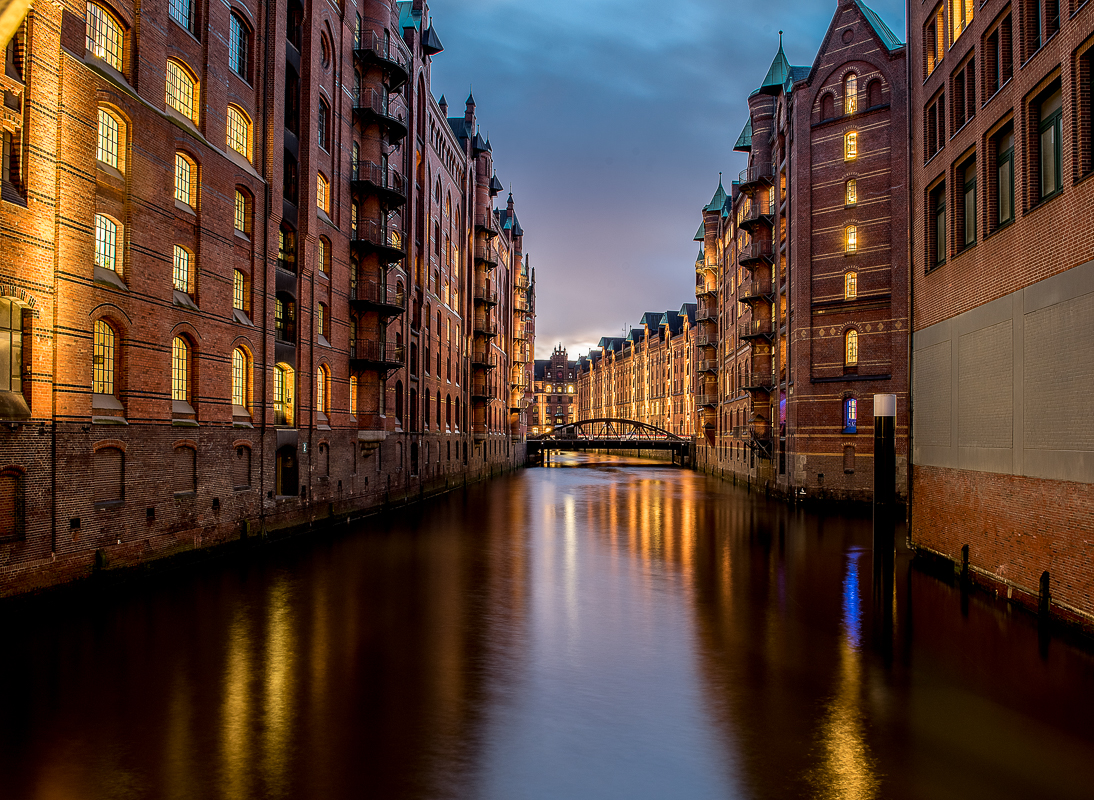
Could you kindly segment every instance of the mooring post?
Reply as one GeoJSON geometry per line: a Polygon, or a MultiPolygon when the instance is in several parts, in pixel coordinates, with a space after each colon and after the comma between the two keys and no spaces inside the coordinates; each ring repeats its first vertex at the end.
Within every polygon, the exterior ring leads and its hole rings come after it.
{"type": "Polygon", "coordinates": [[[873,525],[873,549],[874,601],[880,643],[887,657],[891,657],[893,638],[893,624],[895,577],[895,440],[896,394],[876,394],[873,399],[874,430],[873,525]]]}

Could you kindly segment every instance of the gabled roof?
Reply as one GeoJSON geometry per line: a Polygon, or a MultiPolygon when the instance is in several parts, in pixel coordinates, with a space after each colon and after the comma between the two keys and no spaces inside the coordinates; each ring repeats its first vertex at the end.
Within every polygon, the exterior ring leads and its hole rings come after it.
{"type": "Polygon", "coordinates": [[[636,328],[632,328],[627,338],[627,341],[635,342],[636,343],[642,341],[645,333],[644,329],[636,328]]]}
{"type": "Polygon", "coordinates": [[[746,151],[751,151],[752,133],[751,117],[749,117],[733,149],[736,151],[746,151]]]}
{"type": "Polygon", "coordinates": [[[478,153],[486,151],[488,149],[485,142],[479,133],[477,131],[474,135],[472,144],[473,152],[477,155],[478,153]]]}
{"type": "Polygon", "coordinates": [[[723,210],[727,199],[727,195],[723,187],[720,175],[718,187],[710,203],[703,208],[704,212],[709,211],[719,211],[723,210]]]}
{"type": "Polygon", "coordinates": [[[687,317],[690,327],[695,327],[695,318],[697,307],[697,303],[684,303],[681,307],[679,314],[681,318],[687,317]]]}
{"type": "Polygon", "coordinates": [[[683,318],[678,312],[670,310],[665,312],[662,319],[662,325],[668,328],[670,336],[678,335],[683,330],[683,318]]]}
{"type": "Polygon", "coordinates": [[[661,312],[645,312],[640,320],[641,324],[645,325],[651,328],[656,329],[660,322],[663,315],[661,312]]]}
{"type": "Polygon", "coordinates": [[[462,141],[471,137],[470,127],[464,116],[458,117],[448,117],[447,121],[455,136],[462,141]]]}
{"type": "Polygon", "coordinates": [[[874,11],[859,0],[855,0],[857,5],[867,20],[871,25],[883,43],[890,51],[901,48],[904,44],[874,11]]]}
{"type": "Polygon", "coordinates": [[[524,232],[521,227],[515,213],[509,214],[507,209],[501,209],[499,212],[500,220],[502,224],[502,228],[506,230],[511,230],[512,236],[522,236],[524,232]]]}
{"type": "Polygon", "coordinates": [[[534,380],[544,380],[546,371],[550,367],[551,363],[550,360],[542,360],[538,359],[534,361],[534,380]]]}

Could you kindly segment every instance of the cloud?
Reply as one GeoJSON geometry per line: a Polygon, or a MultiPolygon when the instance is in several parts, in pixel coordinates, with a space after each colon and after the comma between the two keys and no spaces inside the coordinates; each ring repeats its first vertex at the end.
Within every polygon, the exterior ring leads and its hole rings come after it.
{"type": "MultiPolygon", "coordinates": [[[[543,358],[560,340],[574,355],[650,310],[673,308],[694,300],[695,229],[723,171],[727,182],[745,165],[744,156],[731,150],[747,117],[746,97],[763,77],[777,49],[781,28],[788,57],[793,64],[811,64],[836,7],[834,2],[683,0],[668,4],[657,0],[432,0],[429,10],[447,49],[433,60],[433,92],[446,93],[455,111],[473,83],[480,125],[490,136],[499,178],[512,187],[537,281],[537,352],[543,358]]],[[[872,6],[896,32],[904,29],[904,5],[890,0],[872,6]]]]}

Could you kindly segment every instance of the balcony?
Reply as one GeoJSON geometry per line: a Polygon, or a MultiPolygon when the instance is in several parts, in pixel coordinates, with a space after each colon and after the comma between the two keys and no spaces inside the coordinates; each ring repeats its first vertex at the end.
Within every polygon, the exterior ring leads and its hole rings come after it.
{"type": "Polygon", "coordinates": [[[394,101],[392,95],[385,98],[384,94],[373,89],[363,89],[354,98],[353,113],[362,126],[376,124],[383,130],[390,144],[397,145],[408,133],[406,110],[402,106],[394,101]]]}
{"type": "Polygon", "coordinates": [[[773,374],[769,371],[751,371],[746,373],[742,377],[742,388],[749,391],[771,391],[775,384],[775,379],[773,374]]]}
{"type": "Polygon", "coordinates": [[[763,186],[772,184],[772,165],[769,163],[752,164],[749,168],[742,170],[739,176],[739,181],[740,191],[749,192],[763,186]]]}
{"type": "Polygon", "coordinates": [[[701,323],[704,322],[716,322],[717,318],[717,309],[713,304],[703,303],[699,303],[696,312],[696,320],[701,323]]]}
{"type": "Polygon", "coordinates": [[[753,241],[740,249],[738,256],[738,261],[741,267],[749,267],[761,263],[771,263],[772,259],[772,247],[770,241],[753,241]]]}
{"type": "Polygon", "coordinates": [[[750,437],[754,443],[760,445],[762,449],[766,450],[769,446],[772,440],[772,428],[770,424],[766,423],[760,424],[753,424],[749,426],[749,433],[750,437]]]}
{"type": "Polygon", "coordinates": [[[474,288],[474,302],[483,304],[489,307],[498,305],[498,294],[497,290],[487,284],[481,283],[477,283],[474,288]]]}
{"type": "Polygon", "coordinates": [[[489,378],[487,379],[473,380],[470,393],[473,400],[483,401],[491,399],[497,396],[498,384],[496,380],[489,378]]]}
{"type": "Polygon", "coordinates": [[[355,47],[354,56],[365,65],[376,64],[382,68],[384,76],[384,84],[389,91],[398,91],[408,80],[411,68],[410,57],[397,39],[384,39],[372,31],[362,33],[361,40],[355,47]]]}
{"type": "Polygon", "coordinates": [[[497,357],[495,353],[484,350],[473,350],[471,356],[471,363],[472,367],[489,371],[497,368],[497,357]]]}
{"type": "Polygon", "coordinates": [[[357,164],[356,177],[351,179],[351,187],[354,192],[362,196],[368,194],[377,196],[382,206],[388,211],[400,207],[406,203],[408,191],[407,181],[405,177],[370,161],[362,161],[357,164]]]}
{"type": "Polygon", "coordinates": [[[513,307],[516,312],[527,312],[531,309],[526,295],[524,291],[517,287],[517,292],[513,300],[513,307]]]}
{"type": "Polygon", "coordinates": [[[477,241],[475,245],[474,255],[475,263],[485,263],[487,270],[497,266],[499,259],[496,249],[489,242],[477,241]]]}
{"type": "Polygon", "coordinates": [[[512,332],[512,338],[517,341],[526,341],[528,338],[528,333],[524,325],[518,323],[513,326],[512,332]]]}
{"type": "Polygon", "coordinates": [[[761,225],[765,225],[770,229],[773,225],[773,218],[775,211],[774,194],[772,191],[770,199],[763,201],[757,200],[751,203],[748,209],[741,219],[741,226],[747,230],[752,230],[761,225]]]}
{"type": "Polygon", "coordinates": [[[359,221],[356,230],[352,235],[351,244],[357,246],[365,253],[376,252],[380,259],[381,263],[390,264],[396,263],[406,257],[406,238],[402,230],[389,226],[384,226],[375,221],[359,221]]]}
{"type": "Polygon", "coordinates": [[[772,281],[763,279],[755,279],[741,283],[739,291],[739,299],[744,302],[749,302],[759,300],[770,300],[772,293],[772,281]]]}
{"type": "Polygon", "coordinates": [[[480,231],[484,233],[489,237],[494,237],[498,235],[497,223],[491,210],[484,213],[480,212],[475,215],[475,225],[476,231],[480,231]]]}
{"type": "Polygon", "coordinates": [[[351,284],[349,300],[354,307],[364,311],[378,311],[382,317],[390,318],[406,312],[406,296],[404,292],[397,292],[395,287],[390,287],[374,281],[351,284]]]}
{"type": "Polygon", "coordinates": [[[771,339],[772,333],[772,324],[770,318],[763,318],[763,319],[741,322],[738,327],[738,334],[740,338],[745,340],[763,338],[771,339]]]}
{"type": "Polygon", "coordinates": [[[712,334],[705,332],[697,334],[696,340],[699,347],[717,347],[718,342],[718,338],[716,334],[712,334]]]}
{"type": "Polygon", "coordinates": [[[482,335],[491,338],[498,335],[498,329],[497,320],[491,317],[485,316],[476,316],[473,325],[473,330],[476,335],[482,335]]]}
{"type": "Polygon", "coordinates": [[[718,406],[718,396],[715,394],[705,394],[703,395],[696,395],[696,406],[699,408],[710,407],[712,408],[718,406]]]}
{"type": "Polygon", "coordinates": [[[405,365],[405,346],[381,341],[358,341],[350,344],[349,353],[350,368],[356,368],[376,370],[383,372],[400,368],[405,365]]]}
{"type": "Polygon", "coordinates": [[[718,363],[717,359],[700,359],[698,362],[698,371],[701,373],[717,373],[718,369],[718,363]]]}
{"type": "Polygon", "coordinates": [[[718,292],[716,285],[713,284],[709,285],[704,282],[697,282],[696,287],[696,297],[709,297],[716,296],[718,292]]]}

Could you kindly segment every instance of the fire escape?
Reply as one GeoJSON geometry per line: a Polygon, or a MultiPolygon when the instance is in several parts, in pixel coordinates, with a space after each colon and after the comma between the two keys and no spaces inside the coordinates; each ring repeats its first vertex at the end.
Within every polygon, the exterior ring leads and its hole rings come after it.
{"type": "MultiPolygon", "coordinates": [[[[485,439],[489,429],[489,409],[491,400],[499,396],[499,382],[496,374],[498,361],[493,342],[499,333],[496,308],[498,303],[495,274],[499,260],[497,237],[500,232],[492,209],[493,199],[502,188],[495,175],[489,181],[487,202],[475,212],[475,229],[473,283],[474,287],[473,336],[471,359],[472,375],[470,392],[473,411],[472,433],[475,440],[481,442],[485,439]]],[[[476,156],[485,151],[485,145],[477,133],[472,147],[476,156]]]]}

